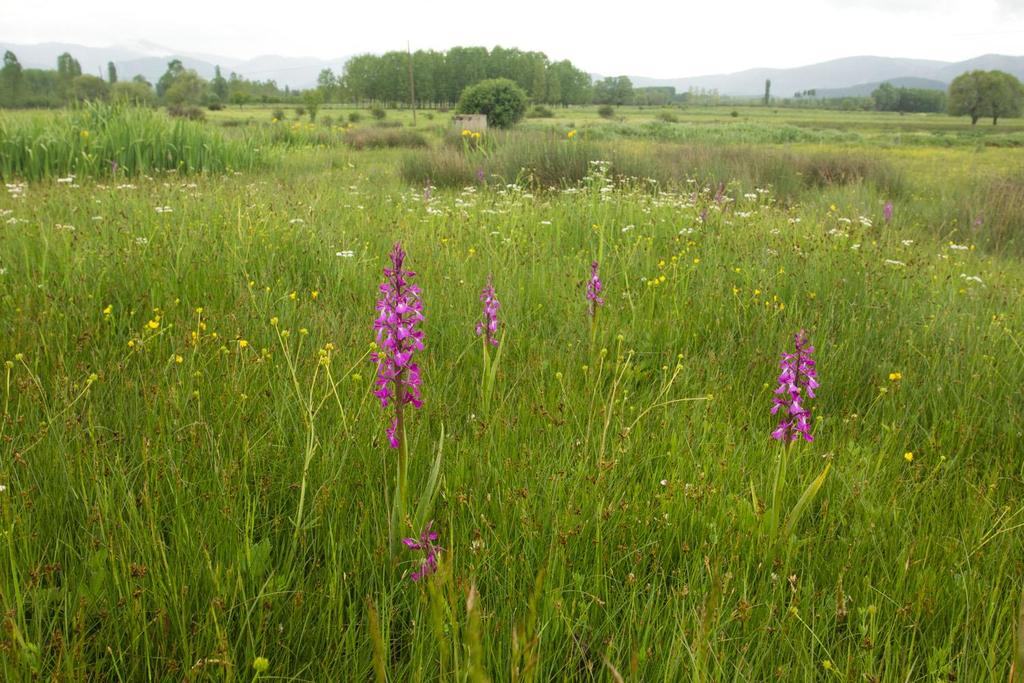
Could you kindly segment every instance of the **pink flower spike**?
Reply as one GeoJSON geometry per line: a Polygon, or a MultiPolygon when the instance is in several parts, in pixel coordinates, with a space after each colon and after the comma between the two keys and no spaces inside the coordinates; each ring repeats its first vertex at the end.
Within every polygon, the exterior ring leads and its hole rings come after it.
{"type": "Polygon", "coordinates": [[[811,355],[816,350],[810,345],[805,331],[801,330],[794,337],[795,353],[782,353],[780,363],[779,387],[774,392],[773,403],[770,413],[775,416],[781,408],[786,410],[776,429],[770,434],[773,439],[789,442],[802,438],[808,442],[813,441],[809,419],[812,411],[805,407],[806,399],[814,398],[818,386],[815,362],[811,355]]]}
{"type": "Polygon", "coordinates": [[[481,291],[479,298],[483,305],[483,320],[476,323],[476,336],[484,336],[486,343],[496,347],[499,343],[497,336],[499,325],[498,311],[501,304],[497,298],[493,285],[492,276],[489,276],[487,284],[481,291]]]}
{"type": "Polygon", "coordinates": [[[403,538],[402,543],[410,549],[423,552],[424,556],[418,569],[410,575],[410,579],[415,582],[437,571],[437,560],[442,548],[433,544],[438,538],[438,533],[432,530],[432,519],[421,532],[418,539],[408,538],[403,538]]]}
{"type": "Polygon", "coordinates": [[[376,388],[374,392],[384,408],[396,404],[396,417],[386,431],[390,447],[400,448],[401,425],[399,421],[401,414],[400,407],[409,404],[418,409],[422,406],[419,368],[412,360],[414,353],[423,350],[423,331],[417,327],[424,320],[419,288],[409,281],[416,273],[404,269],[405,253],[400,244],[396,243],[390,254],[391,267],[383,270],[385,278],[379,289],[382,294],[376,305],[378,314],[373,324],[379,349],[370,355],[371,361],[377,364],[376,388]]]}
{"type": "Polygon", "coordinates": [[[591,276],[587,284],[586,291],[586,297],[589,303],[589,314],[593,317],[596,313],[596,307],[604,304],[604,300],[600,295],[602,288],[602,284],[599,275],[599,265],[597,261],[593,261],[591,267],[591,276]]]}

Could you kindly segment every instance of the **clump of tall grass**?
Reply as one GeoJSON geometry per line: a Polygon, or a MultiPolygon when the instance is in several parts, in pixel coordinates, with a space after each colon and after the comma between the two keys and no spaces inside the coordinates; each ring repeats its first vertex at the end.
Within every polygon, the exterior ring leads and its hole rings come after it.
{"type": "Polygon", "coordinates": [[[134,175],[165,171],[185,173],[249,170],[261,165],[266,158],[262,151],[241,141],[229,140],[219,132],[200,123],[181,119],[172,120],[158,111],[118,105],[93,104],[61,114],[46,113],[29,117],[11,118],[0,117],[0,174],[5,180],[15,178],[31,180],[72,175],[102,177],[114,174],[134,175]]]}
{"type": "Polygon", "coordinates": [[[244,138],[249,145],[259,148],[270,147],[294,148],[309,147],[331,147],[340,144],[343,127],[337,126],[323,126],[308,122],[293,122],[287,123],[280,121],[273,123],[246,127],[244,138]]]}
{"type": "Polygon", "coordinates": [[[942,212],[931,220],[953,223],[957,234],[966,235],[988,248],[1018,255],[1024,254],[1024,235],[1021,230],[1024,225],[1024,172],[1012,175],[979,181],[964,188],[954,188],[951,194],[947,196],[946,201],[934,204],[934,209],[942,212]]]}
{"type": "Polygon", "coordinates": [[[409,148],[419,148],[427,146],[427,139],[417,131],[394,128],[378,127],[360,128],[348,130],[344,136],[344,143],[356,150],[369,149],[404,147],[409,148]]]}
{"type": "Polygon", "coordinates": [[[482,171],[488,177],[499,177],[508,180],[529,176],[537,188],[559,188],[577,185],[587,176],[592,162],[608,161],[610,175],[620,181],[630,179],[653,179],[662,187],[681,185],[693,179],[708,185],[738,180],[746,186],[771,185],[781,199],[796,199],[803,191],[834,185],[868,183],[891,196],[898,196],[904,192],[901,175],[885,161],[863,154],[848,152],[796,152],[770,148],[697,144],[671,145],[633,140],[597,141],[540,133],[519,132],[507,134],[490,134],[487,149],[479,153],[450,144],[440,149],[417,151],[405,156],[401,169],[404,179],[417,185],[429,181],[438,186],[463,186],[475,183],[482,171]]]}

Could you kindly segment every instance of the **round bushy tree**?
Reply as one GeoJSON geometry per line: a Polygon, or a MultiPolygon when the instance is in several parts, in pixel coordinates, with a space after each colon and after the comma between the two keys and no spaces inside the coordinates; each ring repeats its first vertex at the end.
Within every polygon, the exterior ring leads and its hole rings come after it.
{"type": "Polygon", "coordinates": [[[527,103],[527,94],[520,86],[510,79],[499,78],[481,81],[463,90],[458,103],[457,112],[463,114],[485,114],[489,125],[499,128],[509,128],[524,116],[527,103]]]}

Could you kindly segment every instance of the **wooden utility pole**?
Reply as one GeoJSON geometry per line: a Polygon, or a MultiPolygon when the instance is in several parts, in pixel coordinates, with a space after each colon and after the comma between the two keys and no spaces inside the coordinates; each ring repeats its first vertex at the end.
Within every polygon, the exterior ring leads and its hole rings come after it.
{"type": "Polygon", "coordinates": [[[412,110],[413,127],[416,127],[416,112],[413,62],[410,43],[407,40],[408,67],[409,75],[410,103],[412,110]]]}

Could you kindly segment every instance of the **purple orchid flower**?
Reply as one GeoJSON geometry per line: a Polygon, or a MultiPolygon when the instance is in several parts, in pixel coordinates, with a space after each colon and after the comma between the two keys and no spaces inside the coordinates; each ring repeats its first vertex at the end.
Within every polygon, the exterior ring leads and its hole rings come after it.
{"type": "Polygon", "coordinates": [[[591,267],[591,276],[586,287],[586,297],[589,302],[589,313],[592,318],[596,313],[596,307],[604,304],[604,300],[600,295],[602,288],[602,284],[599,275],[599,265],[597,261],[593,261],[591,267]]]}
{"type": "Polygon", "coordinates": [[[379,286],[383,296],[377,303],[378,316],[373,324],[380,349],[371,354],[371,360],[377,364],[376,395],[385,409],[394,402],[395,417],[386,431],[391,448],[399,448],[404,405],[411,404],[417,409],[422,407],[419,366],[412,360],[415,352],[423,350],[423,331],[416,326],[424,320],[419,286],[408,282],[416,273],[404,269],[405,253],[400,243],[396,243],[390,254],[393,267],[384,269],[385,281],[379,286]]]}
{"type": "Polygon", "coordinates": [[[815,398],[815,390],[819,387],[813,354],[815,350],[810,344],[805,330],[794,335],[795,353],[782,353],[780,363],[781,372],[778,378],[779,386],[774,393],[771,415],[784,410],[781,420],[776,430],[771,433],[772,438],[780,441],[791,442],[801,437],[809,442],[813,441],[809,419],[812,413],[805,405],[806,399],[815,398]]]}
{"type": "Polygon", "coordinates": [[[432,530],[433,519],[431,520],[422,531],[418,540],[413,538],[403,538],[402,543],[411,549],[423,552],[424,556],[418,570],[410,574],[410,579],[415,582],[437,571],[437,560],[442,548],[434,544],[438,537],[438,533],[432,530]]]}
{"type": "Polygon", "coordinates": [[[489,276],[487,285],[482,289],[479,297],[483,305],[483,320],[477,322],[475,330],[477,336],[484,336],[486,343],[496,347],[499,343],[497,336],[500,323],[498,316],[498,311],[500,307],[500,303],[496,296],[491,275],[489,276]]]}

